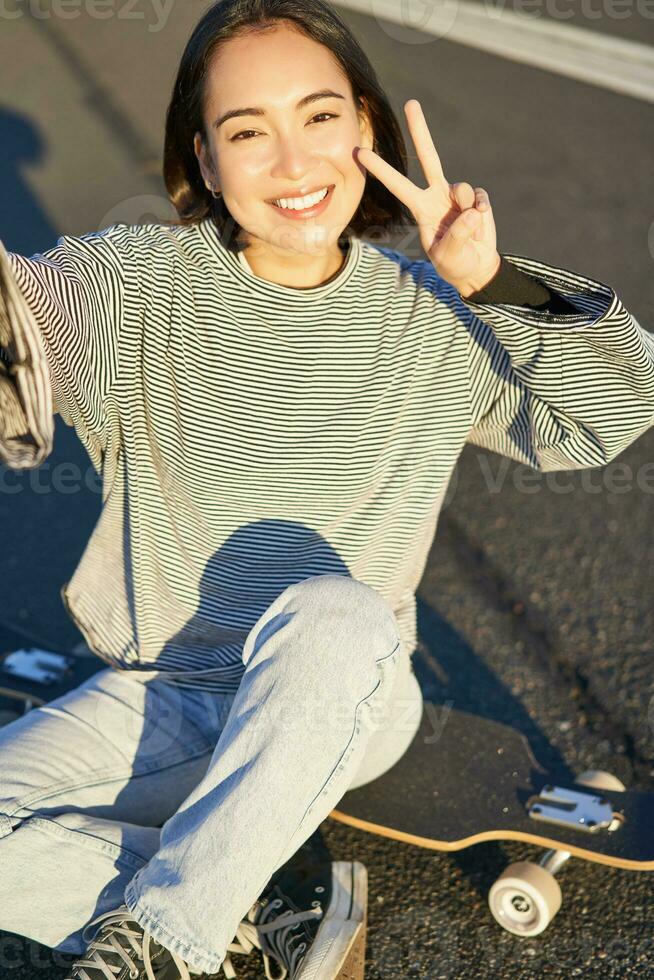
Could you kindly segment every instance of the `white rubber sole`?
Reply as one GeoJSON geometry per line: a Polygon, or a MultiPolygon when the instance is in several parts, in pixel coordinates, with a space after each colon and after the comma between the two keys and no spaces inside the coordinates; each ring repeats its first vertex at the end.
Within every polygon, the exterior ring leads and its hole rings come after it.
{"type": "Polygon", "coordinates": [[[318,936],[295,980],[363,980],[364,976],[367,917],[368,880],[366,867],[359,861],[337,861],[332,863],[333,880],[331,902],[322,920],[318,936]]]}

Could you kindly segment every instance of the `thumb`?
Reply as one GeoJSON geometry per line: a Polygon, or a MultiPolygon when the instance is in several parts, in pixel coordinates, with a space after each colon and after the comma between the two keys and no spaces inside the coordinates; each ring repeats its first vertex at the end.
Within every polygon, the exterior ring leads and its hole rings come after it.
{"type": "Polygon", "coordinates": [[[472,237],[481,220],[481,215],[477,212],[475,208],[469,208],[462,212],[452,224],[448,230],[446,237],[450,236],[458,242],[462,242],[472,237]]]}

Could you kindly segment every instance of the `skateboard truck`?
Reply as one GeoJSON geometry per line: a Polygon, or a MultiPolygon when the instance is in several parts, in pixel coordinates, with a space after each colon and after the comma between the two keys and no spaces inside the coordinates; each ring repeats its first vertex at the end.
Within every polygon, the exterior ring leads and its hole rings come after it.
{"type": "Polygon", "coordinates": [[[45,686],[49,686],[61,681],[73,662],[72,658],[65,655],[38,649],[22,649],[8,654],[0,665],[0,671],[9,674],[13,677],[32,682],[45,686]]]}
{"type": "Polygon", "coordinates": [[[98,658],[86,656],[81,652],[61,653],[45,648],[32,647],[17,649],[8,653],[0,652],[0,728],[16,718],[15,701],[22,705],[24,714],[36,707],[41,707],[89,679],[104,666],[98,658]]]}
{"type": "Polygon", "coordinates": [[[523,732],[495,720],[452,707],[438,747],[433,744],[433,715],[425,710],[418,731],[402,759],[375,780],[346,792],[331,815],[340,822],[386,837],[445,852],[457,851],[487,840],[518,841],[548,849],[539,859],[510,862],[489,889],[488,900],[491,914],[501,927],[520,937],[536,936],[545,930],[562,904],[562,889],[557,875],[572,857],[636,871],[654,871],[654,792],[627,789],[617,776],[607,771],[589,769],[577,774],[547,772],[534,756],[523,732]]]}
{"type": "Polygon", "coordinates": [[[616,828],[612,804],[604,797],[591,793],[559,787],[548,783],[541,790],[539,796],[530,798],[527,803],[527,814],[535,820],[589,833],[597,833],[603,830],[612,830],[616,828]]]}

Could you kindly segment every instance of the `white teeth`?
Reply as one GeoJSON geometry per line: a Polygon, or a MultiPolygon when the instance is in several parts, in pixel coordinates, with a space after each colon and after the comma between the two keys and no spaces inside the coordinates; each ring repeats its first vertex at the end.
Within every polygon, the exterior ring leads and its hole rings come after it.
{"type": "Polygon", "coordinates": [[[323,190],[301,199],[282,199],[275,201],[276,205],[286,209],[303,210],[315,205],[324,199],[328,192],[329,188],[324,188],[323,190]]]}

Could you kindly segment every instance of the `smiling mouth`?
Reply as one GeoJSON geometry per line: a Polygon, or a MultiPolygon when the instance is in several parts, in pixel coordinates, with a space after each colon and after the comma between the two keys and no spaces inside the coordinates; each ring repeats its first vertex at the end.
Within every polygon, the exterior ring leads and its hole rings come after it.
{"type": "MultiPolygon", "coordinates": [[[[329,200],[332,195],[335,185],[326,185],[327,191],[323,198],[316,203],[300,209],[296,208],[284,207],[276,202],[283,199],[274,199],[267,202],[278,210],[288,213],[295,214],[301,214],[309,212],[322,206],[329,200]]],[[[294,200],[294,198],[287,198],[284,200],[294,200]]],[[[312,195],[303,195],[306,197],[312,195]]],[[[319,190],[324,190],[324,187],[319,190]]],[[[319,193],[317,191],[313,193],[319,193]]]]}

